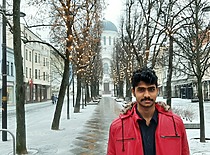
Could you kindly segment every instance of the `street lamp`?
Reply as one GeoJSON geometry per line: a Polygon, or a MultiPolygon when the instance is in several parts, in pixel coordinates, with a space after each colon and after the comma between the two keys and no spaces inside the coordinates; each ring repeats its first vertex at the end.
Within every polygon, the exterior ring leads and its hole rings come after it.
{"type": "MultiPolygon", "coordinates": [[[[2,0],[2,32],[2,129],[7,129],[7,70],[6,65],[7,61],[6,54],[6,22],[7,22],[5,14],[6,14],[6,0],[2,0]]],[[[2,133],[2,141],[7,141],[7,134],[4,130],[2,133]]]]}
{"type": "MultiPolygon", "coordinates": [[[[6,11],[6,0],[2,0],[2,9],[0,9],[0,13],[2,14],[2,129],[7,129],[7,58],[6,41],[6,26],[8,22],[6,16],[11,16],[14,14],[7,14],[6,11]]],[[[6,131],[2,131],[2,141],[7,141],[7,133],[6,131]]],[[[26,14],[22,12],[20,13],[20,17],[24,17],[26,14]]]]}

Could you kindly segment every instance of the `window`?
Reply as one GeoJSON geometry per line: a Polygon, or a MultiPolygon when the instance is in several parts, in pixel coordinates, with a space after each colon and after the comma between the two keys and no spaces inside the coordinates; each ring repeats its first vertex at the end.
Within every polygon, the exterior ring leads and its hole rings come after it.
{"type": "Polygon", "coordinates": [[[27,79],[28,77],[28,67],[26,67],[25,75],[27,79]]]}
{"type": "Polygon", "coordinates": [[[46,66],[49,67],[49,62],[47,58],[46,59],[46,66]]]}
{"type": "Polygon", "coordinates": [[[46,75],[46,81],[49,81],[48,78],[49,80],[47,72],[46,75]]]}
{"type": "Polygon", "coordinates": [[[38,73],[39,79],[41,79],[40,71],[40,69],[38,73]]]}
{"type": "Polygon", "coordinates": [[[48,62],[47,63],[47,58],[45,58],[45,66],[47,66],[48,62]]]}
{"type": "Polygon", "coordinates": [[[38,63],[40,63],[40,54],[38,54],[38,63]]]}
{"type": "Polygon", "coordinates": [[[37,53],[35,53],[35,63],[37,63],[38,62],[37,57],[37,53]]]}
{"type": "Polygon", "coordinates": [[[35,79],[37,79],[37,69],[35,69],[35,79]]]}
{"type": "Polygon", "coordinates": [[[25,55],[25,59],[28,60],[28,50],[26,49],[25,55]]]}
{"type": "Polygon", "coordinates": [[[9,62],[7,60],[7,68],[6,66],[7,71],[7,75],[9,75],[9,62]]]}
{"type": "Polygon", "coordinates": [[[45,66],[45,58],[43,58],[43,66],[45,66]]]}
{"type": "Polygon", "coordinates": [[[31,61],[31,57],[32,53],[30,50],[29,55],[29,61],[31,61]]]}
{"type": "Polygon", "coordinates": [[[108,74],[109,72],[109,67],[108,63],[104,63],[103,70],[104,74],[108,74]]]}
{"type": "Polygon", "coordinates": [[[109,36],[109,45],[111,45],[111,36],[109,36]]]}
{"type": "Polygon", "coordinates": [[[29,78],[33,77],[32,76],[32,69],[30,67],[29,72],[29,78]]]}
{"type": "Polygon", "coordinates": [[[14,76],[14,72],[13,68],[14,68],[13,62],[11,62],[11,76],[14,76]]]}
{"type": "Polygon", "coordinates": [[[104,36],[104,45],[106,45],[106,36],[104,36]]]}
{"type": "Polygon", "coordinates": [[[43,72],[43,79],[45,82],[45,72],[43,72]]]}

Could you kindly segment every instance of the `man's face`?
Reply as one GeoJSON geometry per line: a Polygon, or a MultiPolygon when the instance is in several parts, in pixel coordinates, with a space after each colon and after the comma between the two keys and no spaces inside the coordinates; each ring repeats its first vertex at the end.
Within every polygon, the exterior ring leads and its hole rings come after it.
{"type": "Polygon", "coordinates": [[[146,108],[147,106],[148,108],[154,106],[154,104],[156,100],[158,93],[158,89],[155,84],[146,84],[146,83],[142,81],[133,89],[132,90],[133,94],[136,98],[136,100],[139,104],[141,106],[146,108]]]}

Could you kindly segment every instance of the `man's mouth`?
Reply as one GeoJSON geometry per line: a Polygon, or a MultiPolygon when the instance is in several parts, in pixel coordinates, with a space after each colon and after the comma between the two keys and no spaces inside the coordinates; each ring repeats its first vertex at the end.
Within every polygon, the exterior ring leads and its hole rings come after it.
{"type": "Polygon", "coordinates": [[[140,101],[143,102],[149,103],[154,102],[153,99],[145,98],[140,101]]]}
{"type": "Polygon", "coordinates": [[[153,102],[150,100],[143,100],[143,102],[147,104],[151,104],[153,102]]]}

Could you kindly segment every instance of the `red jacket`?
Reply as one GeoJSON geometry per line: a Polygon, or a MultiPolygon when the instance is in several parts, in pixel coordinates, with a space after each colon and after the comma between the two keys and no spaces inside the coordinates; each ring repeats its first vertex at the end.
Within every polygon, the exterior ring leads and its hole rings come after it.
{"type": "MultiPolygon", "coordinates": [[[[117,119],[113,121],[110,127],[108,144],[107,155],[143,155],[143,148],[139,125],[137,121],[139,119],[141,119],[136,112],[135,108],[136,104],[135,104],[132,109],[125,114],[121,115],[117,119]]],[[[190,155],[188,143],[185,128],[183,122],[181,118],[170,111],[166,112],[160,105],[156,104],[156,108],[158,112],[158,124],[156,130],[155,136],[156,150],[156,155],[190,155]]]]}

